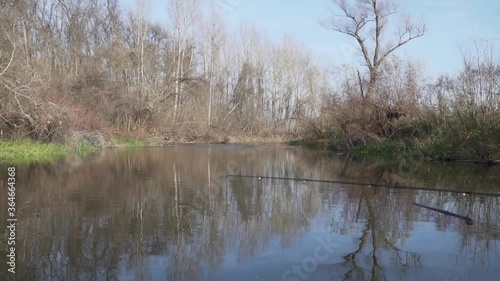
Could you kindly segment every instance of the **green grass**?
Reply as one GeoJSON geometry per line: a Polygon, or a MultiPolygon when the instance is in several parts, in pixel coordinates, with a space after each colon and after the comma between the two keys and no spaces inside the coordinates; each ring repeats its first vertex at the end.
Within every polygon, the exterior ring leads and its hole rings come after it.
{"type": "MultiPolygon", "coordinates": [[[[75,153],[81,156],[87,156],[101,150],[102,148],[93,144],[85,139],[79,140],[76,144],[70,145],[64,145],[52,143],[47,143],[37,142],[24,138],[15,138],[17,139],[0,141],[0,163],[17,164],[40,163],[48,163],[53,162],[63,157],[68,154],[75,153]]],[[[140,147],[147,146],[147,143],[131,138],[120,138],[115,140],[116,146],[127,147],[140,147]]]]}
{"type": "Polygon", "coordinates": [[[117,146],[124,147],[143,147],[148,145],[148,144],[140,140],[129,137],[122,137],[114,140],[117,146]]]}
{"type": "Polygon", "coordinates": [[[101,147],[96,146],[84,139],[83,139],[79,141],[78,142],[72,149],[69,149],[73,151],[76,153],[81,156],[86,156],[101,150],[101,147]]]}
{"type": "Polygon", "coordinates": [[[0,162],[3,163],[19,164],[35,162],[52,162],[62,157],[67,154],[69,149],[65,146],[52,143],[44,143],[36,142],[26,139],[15,139],[17,140],[0,141],[0,162]]]}
{"type": "Polygon", "coordinates": [[[48,143],[36,142],[29,139],[14,139],[10,140],[0,141],[0,163],[17,164],[42,163],[51,163],[71,153],[75,153],[81,156],[87,156],[101,150],[101,147],[95,146],[90,143],[86,140],[81,140],[76,144],[72,146],[64,145],[53,143],[48,143]]]}
{"type": "Polygon", "coordinates": [[[386,155],[415,156],[439,160],[451,161],[456,160],[495,160],[500,158],[500,145],[498,141],[499,138],[496,133],[484,132],[477,132],[472,130],[466,133],[447,132],[422,138],[419,140],[409,138],[393,140],[385,140],[353,148],[352,151],[363,155],[386,155]]]}

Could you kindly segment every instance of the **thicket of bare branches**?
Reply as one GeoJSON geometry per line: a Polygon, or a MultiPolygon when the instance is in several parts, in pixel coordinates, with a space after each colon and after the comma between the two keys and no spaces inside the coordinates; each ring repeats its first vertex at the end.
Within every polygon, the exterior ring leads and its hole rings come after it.
{"type": "Polygon", "coordinates": [[[137,11],[124,12],[116,0],[65,0],[43,1],[28,0],[10,1],[2,0],[0,10],[0,134],[4,137],[19,135],[41,140],[64,141],[75,132],[94,132],[107,136],[127,135],[160,137],[175,141],[225,141],[236,135],[283,136],[290,138],[322,138],[334,135],[343,139],[346,147],[400,137],[419,138],[442,125],[473,129],[473,124],[484,124],[489,131],[498,128],[499,94],[499,64],[493,52],[478,43],[472,47],[473,52],[463,52],[464,66],[460,75],[442,77],[435,81],[428,81],[420,64],[395,56],[395,50],[425,34],[426,24],[415,22],[401,12],[395,0],[335,0],[331,18],[322,22],[325,27],[347,35],[359,48],[362,68],[344,65],[328,67],[322,66],[309,49],[289,36],[276,44],[254,26],[242,26],[238,33],[230,33],[213,5],[207,14],[201,10],[200,0],[170,0],[165,12],[170,20],[167,27],[150,20],[149,0],[137,0],[137,11]]]}
{"type": "Polygon", "coordinates": [[[19,11],[24,7],[19,2],[17,6],[2,3],[0,14],[3,20],[0,25],[0,137],[8,137],[20,134],[36,139],[49,140],[59,140],[63,138],[65,130],[69,127],[65,109],[50,101],[45,94],[47,88],[38,75],[29,68],[29,61],[26,55],[28,51],[18,37],[21,33],[27,36],[26,22],[21,19],[19,11]]]}
{"type": "Polygon", "coordinates": [[[474,39],[469,46],[465,45],[461,48],[463,65],[457,74],[439,77],[434,81],[430,81],[419,64],[397,57],[394,53],[397,49],[424,35],[426,28],[426,23],[415,21],[401,11],[396,0],[332,0],[331,17],[321,22],[326,28],[345,35],[352,39],[357,48],[363,68],[344,67],[339,71],[343,73],[335,77],[341,86],[336,89],[339,97],[332,115],[335,121],[332,127],[343,141],[342,146],[349,147],[386,140],[410,140],[429,151],[423,151],[432,157],[456,159],[467,158],[496,159],[500,157],[500,147],[497,141],[500,137],[499,109],[500,87],[500,62],[493,46],[484,40],[474,39]]]}
{"type": "Polygon", "coordinates": [[[41,1],[22,0],[18,1],[2,1],[1,65],[2,97],[5,101],[1,107],[2,121],[0,126],[5,136],[28,135],[36,139],[64,140],[69,131],[94,131],[107,134],[155,135],[185,141],[200,139],[225,141],[228,135],[280,135],[299,132],[307,119],[310,123],[319,116],[321,100],[330,91],[324,71],[314,63],[311,52],[299,43],[288,37],[277,45],[252,26],[244,26],[238,36],[227,32],[223,20],[212,4],[212,11],[203,17],[199,0],[182,1],[171,0],[165,13],[169,15],[170,23],[167,28],[149,20],[149,3],[145,0],[137,0],[137,11],[125,13],[120,8],[117,0],[104,1],[98,0],[83,1],[71,0],[41,1]],[[26,129],[21,130],[20,121],[26,129]]]}
{"type": "Polygon", "coordinates": [[[452,158],[461,157],[472,157],[484,160],[500,159],[500,145],[498,141],[500,137],[500,56],[495,53],[493,45],[488,41],[475,38],[461,47],[462,55],[462,68],[456,76],[441,76],[434,82],[429,83],[423,91],[427,98],[426,116],[422,122],[425,134],[434,136],[433,142],[440,144],[438,148],[451,155],[452,158]],[[466,148],[465,155],[453,155],[456,147],[466,148]]]}

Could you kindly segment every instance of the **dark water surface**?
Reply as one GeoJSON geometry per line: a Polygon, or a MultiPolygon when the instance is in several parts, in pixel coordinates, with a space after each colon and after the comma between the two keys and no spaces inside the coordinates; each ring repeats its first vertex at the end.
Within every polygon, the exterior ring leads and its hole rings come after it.
{"type": "MultiPolygon", "coordinates": [[[[296,147],[278,146],[204,145],[177,145],[169,147],[128,150],[108,150],[85,159],[72,156],[54,165],[34,165],[17,168],[16,280],[297,280],[500,280],[500,197],[457,193],[442,191],[415,190],[330,183],[287,181],[272,179],[225,177],[230,174],[336,180],[424,187],[445,190],[473,191],[500,194],[500,169],[466,164],[445,164],[392,159],[378,160],[329,154],[296,147]],[[472,226],[459,218],[417,206],[413,202],[473,219],[472,226]]],[[[0,242],[0,280],[13,279],[6,269],[6,167],[0,166],[2,238],[0,242]]]]}

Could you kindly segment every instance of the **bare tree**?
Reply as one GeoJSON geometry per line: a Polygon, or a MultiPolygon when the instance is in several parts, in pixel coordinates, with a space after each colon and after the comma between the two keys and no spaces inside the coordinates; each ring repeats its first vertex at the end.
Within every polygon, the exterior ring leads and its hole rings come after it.
{"type": "Polygon", "coordinates": [[[147,95],[144,92],[144,52],[145,38],[148,27],[148,23],[145,18],[148,17],[150,4],[148,0],[136,0],[137,7],[138,27],[137,25],[138,32],[137,41],[137,45],[140,49],[140,62],[138,72],[139,84],[141,95],[143,96],[147,95]]]}
{"type": "MultiPolygon", "coordinates": [[[[170,0],[169,2],[168,11],[172,22],[171,22],[174,32],[175,40],[177,40],[176,48],[177,58],[176,56],[177,67],[175,73],[175,90],[174,113],[174,123],[178,113],[180,103],[180,99],[183,89],[183,85],[182,81],[185,77],[184,76],[185,71],[184,66],[190,42],[193,41],[193,29],[199,17],[199,0],[170,0]]],[[[187,63],[191,63],[191,58],[187,63]]]]}
{"type": "Polygon", "coordinates": [[[1,30],[1,31],[7,40],[1,40],[9,43],[2,44],[5,42],[0,42],[2,43],[0,51],[0,77],[8,70],[12,63],[14,59],[14,55],[16,50],[16,46],[15,42],[8,33],[3,26],[0,26],[1,30]],[[8,48],[12,49],[9,54],[4,51],[10,49],[8,48]],[[8,57],[10,58],[6,59],[4,59],[8,57]],[[8,46],[3,46],[6,45],[8,46]]]}
{"type": "Polygon", "coordinates": [[[500,57],[495,52],[494,46],[487,40],[479,38],[473,38],[470,43],[470,46],[461,46],[460,51],[462,55],[463,67],[457,79],[456,84],[462,96],[458,98],[463,100],[464,106],[463,110],[468,111],[472,118],[476,119],[494,112],[500,108],[500,57]]]}
{"type": "Polygon", "coordinates": [[[226,36],[226,34],[224,23],[221,17],[216,13],[215,0],[211,0],[211,12],[209,22],[200,22],[206,26],[200,27],[206,37],[204,49],[205,65],[205,71],[208,75],[209,84],[208,103],[208,108],[207,125],[212,126],[212,116],[214,96],[216,95],[216,84],[219,76],[220,68],[220,58],[221,48],[226,36]]]}
{"type": "Polygon", "coordinates": [[[386,38],[387,33],[391,19],[395,15],[401,13],[398,0],[331,0],[337,9],[332,9],[330,18],[321,22],[324,27],[331,30],[345,34],[355,39],[357,43],[365,64],[369,71],[369,82],[367,92],[362,88],[361,92],[362,96],[370,99],[374,93],[378,75],[379,68],[386,58],[397,49],[414,39],[424,35],[426,28],[425,23],[414,23],[408,15],[404,15],[399,22],[395,25],[396,34],[394,39],[386,38]]]}

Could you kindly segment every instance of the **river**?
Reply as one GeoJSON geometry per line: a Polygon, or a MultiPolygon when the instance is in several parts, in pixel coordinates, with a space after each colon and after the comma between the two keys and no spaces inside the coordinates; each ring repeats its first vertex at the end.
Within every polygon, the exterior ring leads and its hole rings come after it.
{"type": "MultiPolygon", "coordinates": [[[[457,280],[500,280],[500,168],[461,163],[442,163],[393,158],[370,158],[334,154],[304,148],[279,145],[260,146],[238,145],[173,145],[164,147],[132,149],[110,149],[83,159],[73,155],[53,164],[35,164],[17,167],[16,190],[17,223],[16,230],[16,274],[7,273],[5,262],[0,266],[2,280],[234,280],[457,280]],[[420,204],[472,219],[471,225],[459,218],[424,208],[420,204]],[[268,177],[328,180],[333,182],[273,179],[268,177]],[[397,186],[421,187],[425,190],[401,188],[397,186]],[[368,185],[352,184],[348,182],[372,184],[368,185]],[[227,175],[243,175],[252,177],[240,177],[227,175]]],[[[0,252],[2,262],[6,256],[6,229],[2,226],[3,236],[0,252]]],[[[5,191],[7,166],[1,166],[0,184],[5,191]]],[[[3,223],[7,218],[7,207],[1,207],[0,218],[3,223]]],[[[1,192],[0,202],[7,202],[7,192],[1,192]]]]}

